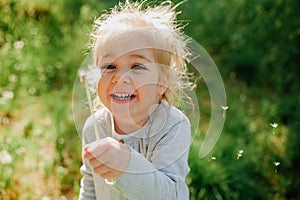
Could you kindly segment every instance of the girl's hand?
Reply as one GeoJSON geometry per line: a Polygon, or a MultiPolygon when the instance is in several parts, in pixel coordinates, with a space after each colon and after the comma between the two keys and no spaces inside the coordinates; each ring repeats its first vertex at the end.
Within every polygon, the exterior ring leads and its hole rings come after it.
{"type": "Polygon", "coordinates": [[[84,147],[84,158],[88,161],[90,165],[93,169],[95,173],[105,179],[115,179],[120,177],[127,168],[129,164],[130,158],[130,150],[128,146],[120,143],[116,140],[110,137],[108,137],[95,141],[89,144],[84,147]]]}

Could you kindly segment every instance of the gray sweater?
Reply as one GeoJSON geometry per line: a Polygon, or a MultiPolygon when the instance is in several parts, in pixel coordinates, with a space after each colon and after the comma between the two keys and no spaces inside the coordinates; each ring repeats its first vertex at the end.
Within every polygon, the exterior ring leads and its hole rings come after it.
{"type": "Polygon", "coordinates": [[[83,164],[80,170],[83,176],[81,180],[81,187],[79,197],[80,200],[94,199],[101,200],[122,200],[126,199],[131,200],[189,200],[189,194],[188,188],[185,182],[186,177],[189,171],[188,162],[188,155],[190,143],[190,124],[188,118],[179,110],[163,101],[151,115],[149,119],[143,127],[137,131],[128,135],[122,136],[115,133],[111,114],[105,107],[88,118],[84,126],[82,138],[83,146],[96,140],[94,133],[94,120],[96,120],[100,139],[108,136],[124,140],[124,143],[130,147],[131,152],[131,156],[128,168],[126,170],[113,185],[107,184],[104,179],[94,173],[87,161],[83,159],[83,164]]]}

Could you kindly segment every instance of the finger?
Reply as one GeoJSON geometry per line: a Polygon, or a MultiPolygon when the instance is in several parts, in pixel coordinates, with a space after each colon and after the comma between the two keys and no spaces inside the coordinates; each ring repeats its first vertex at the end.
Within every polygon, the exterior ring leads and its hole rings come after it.
{"type": "Polygon", "coordinates": [[[88,161],[90,165],[95,167],[103,164],[107,165],[107,166],[112,168],[111,164],[115,162],[117,158],[116,157],[116,150],[113,148],[108,147],[106,151],[99,155],[97,154],[100,152],[96,152],[96,155],[92,152],[87,151],[85,154],[85,157],[88,161]]]}
{"type": "Polygon", "coordinates": [[[106,165],[106,164],[102,162],[99,158],[93,158],[89,160],[90,167],[91,166],[94,168],[98,167],[102,165],[106,165]]]}
{"type": "Polygon", "coordinates": [[[112,143],[117,142],[116,140],[110,137],[108,137],[98,140],[92,142],[86,145],[86,147],[87,147],[89,151],[95,151],[93,150],[99,147],[99,146],[104,144],[108,144],[112,143]]]}
{"type": "Polygon", "coordinates": [[[113,170],[109,168],[104,168],[100,170],[100,168],[98,169],[97,167],[96,171],[97,171],[96,173],[100,176],[105,179],[114,179],[120,177],[122,173],[118,172],[120,171],[113,170]]]}
{"type": "Polygon", "coordinates": [[[89,152],[95,157],[99,156],[103,154],[109,149],[111,145],[115,144],[119,144],[115,139],[108,137],[93,142],[88,144],[84,147],[84,150],[87,152],[89,152]]]}
{"type": "Polygon", "coordinates": [[[114,153],[112,152],[115,150],[111,149],[101,155],[96,157],[92,157],[89,161],[90,165],[94,166],[95,167],[102,165],[106,165],[108,167],[112,169],[114,169],[117,167],[114,167],[116,162],[116,159],[118,159],[114,153]]]}
{"type": "Polygon", "coordinates": [[[108,172],[113,170],[113,169],[109,167],[109,166],[104,163],[103,163],[97,158],[92,158],[89,162],[90,166],[93,168],[94,172],[95,172],[101,176],[102,176],[102,174],[108,173],[108,172]]]}
{"type": "Polygon", "coordinates": [[[86,159],[90,159],[94,158],[101,157],[101,155],[106,154],[104,153],[108,150],[109,146],[105,145],[100,145],[98,146],[91,151],[90,151],[88,147],[85,147],[84,150],[84,156],[86,159]]]}
{"type": "Polygon", "coordinates": [[[88,148],[84,148],[84,154],[83,155],[85,159],[89,160],[93,158],[94,158],[94,156],[91,152],[86,149],[88,148]]]}
{"type": "Polygon", "coordinates": [[[119,173],[117,171],[111,170],[106,173],[103,173],[101,176],[102,178],[107,179],[111,179],[118,178],[119,177],[119,173]]]}
{"type": "Polygon", "coordinates": [[[94,172],[104,178],[107,178],[107,174],[108,175],[112,173],[112,169],[103,164],[101,165],[100,165],[96,167],[93,168],[94,172]]]}

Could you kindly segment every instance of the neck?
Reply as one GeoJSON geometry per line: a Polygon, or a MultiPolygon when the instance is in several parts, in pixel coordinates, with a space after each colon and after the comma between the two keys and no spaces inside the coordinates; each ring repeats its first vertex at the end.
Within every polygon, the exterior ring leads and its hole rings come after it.
{"type": "Polygon", "coordinates": [[[133,121],[128,121],[128,119],[122,120],[114,118],[114,125],[115,131],[119,134],[129,134],[134,132],[142,128],[149,118],[149,116],[146,116],[148,117],[144,119],[137,122],[133,121]]]}

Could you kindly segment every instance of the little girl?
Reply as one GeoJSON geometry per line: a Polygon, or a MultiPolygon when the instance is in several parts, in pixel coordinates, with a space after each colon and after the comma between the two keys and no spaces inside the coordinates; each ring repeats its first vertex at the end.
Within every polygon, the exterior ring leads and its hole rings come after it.
{"type": "Polygon", "coordinates": [[[92,51],[94,63],[100,70],[101,74],[97,84],[97,93],[99,98],[104,106],[86,120],[83,130],[83,164],[81,168],[82,178],[79,199],[95,199],[116,200],[120,199],[137,200],[185,200],[189,199],[189,193],[185,180],[189,171],[188,162],[188,157],[190,142],[190,124],[188,119],[183,113],[173,106],[175,96],[178,101],[184,94],[183,90],[191,85],[186,72],[186,59],[189,54],[186,48],[186,42],[183,38],[179,27],[175,22],[177,14],[170,2],[164,3],[155,7],[145,6],[145,2],[141,3],[132,3],[127,1],[123,4],[121,3],[110,12],[103,15],[95,21],[94,31],[91,35],[92,41],[92,51]]]}

